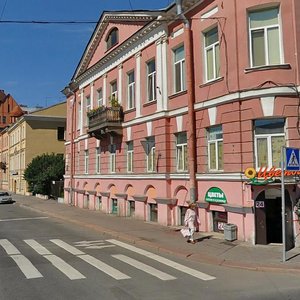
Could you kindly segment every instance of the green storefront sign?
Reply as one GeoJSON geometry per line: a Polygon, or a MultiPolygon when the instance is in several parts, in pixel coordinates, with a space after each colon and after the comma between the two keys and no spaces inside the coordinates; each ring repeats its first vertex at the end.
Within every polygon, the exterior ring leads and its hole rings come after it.
{"type": "Polygon", "coordinates": [[[222,204],[226,204],[227,202],[227,201],[226,197],[224,193],[221,189],[216,187],[211,187],[207,192],[205,196],[205,200],[206,202],[222,204]]]}

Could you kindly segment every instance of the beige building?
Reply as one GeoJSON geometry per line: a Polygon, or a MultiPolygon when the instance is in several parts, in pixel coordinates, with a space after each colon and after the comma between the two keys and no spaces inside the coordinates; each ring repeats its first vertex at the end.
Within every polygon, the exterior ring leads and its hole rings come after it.
{"type": "Polygon", "coordinates": [[[66,102],[63,102],[50,107],[38,110],[23,116],[17,120],[17,122],[8,128],[9,145],[8,154],[8,178],[8,189],[13,192],[19,194],[28,194],[28,191],[26,182],[23,178],[24,171],[26,167],[32,160],[36,156],[46,153],[59,153],[64,154],[65,129],[66,119],[66,102]]]}
{"type": "Polygon", "coordinates": [[[3,190],[8,190],[8,177],[9,171],[8,173],[9,166],[9,162],[8,155],[9,151],[8,134],[8,127],[7,127],[0,132],[0,189],[3,190]]]}

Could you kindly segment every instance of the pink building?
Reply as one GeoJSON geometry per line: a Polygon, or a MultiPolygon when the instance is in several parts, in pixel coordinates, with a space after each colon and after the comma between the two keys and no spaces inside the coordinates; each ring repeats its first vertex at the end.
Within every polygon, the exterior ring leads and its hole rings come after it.
{"type": "MultiPolygon", "coordinates": [[[[65,201],[81,208],[98,209],[108,213],[137,218],[166,225],[181,225],[189,201],[197,201],[201,222],[200,231],[222,231],[225,223],[236,224],[238,239],[258,244],[281,243],[281,190],[280,177],[268,177],[264,180],[255,178],[255,170],[280,166],[282,146],[299,147],[299,91],[300,3],[290,0],[249,0],[205,1],[187,0],[182,2],[182,11],[175,4],[158,11],[103,12],[71,81],[64,90],[67,100],[67,115],[65,201]],[[247,174],[252,180],[245,176],[245,170],[251,167],[247,174]]],[[[291,247],[298,243],[299,225],[296,209],[300,194],[296,176],[287,176],[285,185],[287,244],[291,247]]]]}

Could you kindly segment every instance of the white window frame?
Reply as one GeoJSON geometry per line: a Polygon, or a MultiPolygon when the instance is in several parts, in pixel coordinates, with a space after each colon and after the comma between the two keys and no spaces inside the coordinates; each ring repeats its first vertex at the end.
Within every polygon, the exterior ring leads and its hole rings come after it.
{"type": "MultiPolygon", "coordinates": [[[[221,125],[219,125],[209,128],[208,129],[208,165],[209,171],[223,171],[223,167],[222,170],[220,166],[219,167],[219,162],[218,158],[219,156],[219,152],[218,147],[219,143],[222,143],[223,145],[223,129],[221,125]],[[210,136],[210,132],[211,128],[217,128],[215,127],[220,127],[222,130],[222,138],[217,138],[211,139],[210,136]],[[210,145],[213,145],[211,144],[215,144],[215,150],[216,164],[216,168],[212,168],[211,164],[210,149],[210,145]]],[[[222,156],[223,166],[224,164],[224,157],[222,156]]]]}
{"type": "Polygon", "coordinates": [[[127,109],[133,109],[135,106],[135,75],[134,71],[131,71],[127,73],[127,80],[128,84],[127,89],[127,109]],[[131,76],[133,76],[133,81],[130,82],[131,76]]]}
{"type": "Polygon", "coordinates": [[[156,99],[156,64],[155,59],[153,59],[147,63],[147,100],[148,102],[155,101],[156,99]],[[150,64],[151,64],[154,63],[154,71],[150,72],[149,73],[150,64]],[[151,88],[152,96],[151,98],[151,94],[149,92],[151,88]]]}
{"type": "Polygon", "coordinates": [[[187,163],[187,139],[185,143],[178,143],[179,135],[186,134],[186,132],[180,132],[182,133],[178,133],[176,137],[176,168],[177,172],[184,172],[188,170],[187,163]],[[182,162],[182,168],[180,168],[180,158],[182,162]]]}
{"type": "Polygon", "coordinates": [[[89,173],[88,166],[89,168],[89,150],[85,150],[84,153],[84,173],[87,174],[89,173]]]}
{"type": "Polygon", "coordinates": [[[285,127],[286,125],[286,121],[285,124],[283,128],[283,133],[277,133],[261,134],[257,134],[254,127],[254,137],[255,157],[255,165],[257,170],[261,167],[263,167],[258,165],[258,140],[261,139],[267,139],[267,154],[268,166],[265,166],[269,168],[274,166],[272,152],[272,137],[283,137],[286,143],[285,133],[286,129],[285,127]]]}
{"type": "MultiPolygon", "coordinates": [[[[151,149],[147,149],[146,162],[146,168],[148,173],[152,173],[156,171],[155,160],[155,143],[153,147],[152,145],[151,149]]],[[[147,142],[147,147],[150,147],[150,146],[147,142]]]]}
{"type": "Polygon", "coordinates": [[[81,115],[81,104],[82,103],[78,102],[78,112],[77,121],[78,119],[77,125],[78,123],[77,129],[80,130],[81,126],[81,120],[82,122],[81,115]]]}
{"type": "Polygon", "coordinates": [[[249,37],[250,55],[250,63],[252,68],[259,67],[260,67],[260,65],[254,65],[254,60],[252,48],[252,33],[259,30],[263,30],[264,32],[264,37],[265,59],[265,64],[261,66],[267,66],[271,65],[269,61],[269,56],[268,35],[268,31],[277,28],[278,30],[279,38],[278,36],[279,42],[279,58],[280,62],[277,64],[282,64],[283,62],[283,45],[281,28],[280,11],[279,7],[269,7],[269,8],[258,10],[253,11],[249,11],[248,18],[249,37]],[[272,9],[278,9],[278,22],[276,25],[272,25],[259,27],[251,28],[251,13],[253,13],[263,11],[271,10],[272,9]]]}
{"type": "Polygon", "coordinates": [[[112,100],[113,98],[117,99],[118,95],[118,87],[116,79],[115,81],[111,82],[110,84],[111,92],[110,99],[112,100]],[[115,86],[115,90],[114,88],[115,86]]]}
{"type": "Polygon", "coordinates": [[[111,144],[110,147],[111,147],[110,154],[110,159],[109,164],[110,162],[109,167],[110,173],[116,173],[116,146],[115,144],[111,144]]]}
{"type": "MultiPolygon", "coordinates": [[[[204,33],[204,48],[205,76],[205,81],[208,82],[213,81],[219,78],[220,76],[220,61],[219,64],[218,66],[217,62],[217,48],[220,48],[219,37],[217,42],[211,44],[206,46],[207,35],[214,30],[217,29],[217,34],[218,32],[218,28],[217,26],[209,30],[204,33]],[[211,51],[212,51],[213,61],[213,76],[212,78],[208,78],[208,52],[211,51]]],[[[220,60],[220,56],[219,59],[220,60]]]]}
{"type": "Polygon", "coordinates": [[[97,103],[98,107],[102,106],[103,104],[103,92],[102,88],[99,88],[97,91],[97,103]]]}
{"type": "Polygon", "coordinates": [[[174,93],[179,93],[186,90],[186,70],[185,61],[185,57],[183,59],[176,61],[176,51],[177,51],[182,48],[183,48],[184,56],[185,56],[185,50],[183,45],[180,46],[173,50],[174,64],[174,69],[173,67],[174,73],[174,93]],[[176,66],[179,65],[180,67],[180,87],[177,91],[176,86],[176,66]]]}
{"type": "Polygon", "coordinates": [[[95,151],[96,155],[96,174],[100,174],[101,172],[101,150],[100,145],[98,148],[97,146],[95,151]]]}
{"type": "Polygon", "coordinates": [[[133,141],[129,141],[131,142],[127,142],[127,171],[128,173],[132,173],[133,171],[133,152],[134,154],[133,145],[133,141]]]}

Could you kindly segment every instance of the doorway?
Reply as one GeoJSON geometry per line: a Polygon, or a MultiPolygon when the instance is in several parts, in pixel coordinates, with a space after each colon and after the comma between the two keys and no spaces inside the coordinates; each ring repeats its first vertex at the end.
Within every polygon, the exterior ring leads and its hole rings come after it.
{"type": "MultiPolygon", "coordinates": [[[[282,243],[282,226],[281,203],[281,189],[269,189],[264,191],[259,194],[255,201],[255,236],[256,244],[260,244],[264,245],[272,243],[282,243]]],[[[285,194],[286,231],[286,240],[287,250],[293,249],[294,245],[293,223],[292,218],[293,214],[292,209],[292,202],[289,195],[288,191],[286,189],[285,194]]]]}

